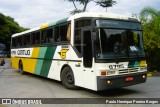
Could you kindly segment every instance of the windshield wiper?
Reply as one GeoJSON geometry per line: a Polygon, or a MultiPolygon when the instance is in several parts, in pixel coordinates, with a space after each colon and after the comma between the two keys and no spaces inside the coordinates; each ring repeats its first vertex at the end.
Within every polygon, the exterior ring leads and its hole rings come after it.
{"type": "MultiPolygon", "coordinates": [[[[132,53],[133,51],[136,56],[139,61],[140,59],[140,55],[139,57],[138,52],[135,46],[129,46],[131,50],[132,53]]],[[[129,55],[130,57],[130,54],[129,55]]]]}
{"type": "Polygon", "coordinates": [[[118,52],[114,52],[116,53],[115,57],[116,61],[116,63],[119,63],[118,52]]]}
{"type": "Polygon", "coordinates": [[[116,62],[117,64],[119,62],[119,58],[116,56],[118,56],[119,46],[117,45],[114,50],[116,62]]]}

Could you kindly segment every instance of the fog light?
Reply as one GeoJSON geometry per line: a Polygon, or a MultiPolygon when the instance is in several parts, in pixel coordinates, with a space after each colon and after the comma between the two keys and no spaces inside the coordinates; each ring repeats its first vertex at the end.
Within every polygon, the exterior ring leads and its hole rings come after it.
{"type": "Polygon", "coordinates": [[[142,76],[144,80],[146,77],[145,75],[142,76]]]}
{"type": "Polygon", "coordinates": [[[107,80],[107,84],[111,84],[111,81],[109,80],[107,80]]]}
{"type": "Polygon", "coordinates": [[[108,70],[107,75],[114,75],[116,71],[109,71],[108,70]]]}

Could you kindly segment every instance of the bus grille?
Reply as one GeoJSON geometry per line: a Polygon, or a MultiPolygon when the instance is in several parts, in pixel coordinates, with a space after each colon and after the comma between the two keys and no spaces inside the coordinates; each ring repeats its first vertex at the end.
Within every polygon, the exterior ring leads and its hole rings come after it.
{"type": "Polygon", "coordinates": [[[128,69],[123,69],[119,70],[119,74],[134,73],[139,71],[139,68],[130,68],[128,69]]]}

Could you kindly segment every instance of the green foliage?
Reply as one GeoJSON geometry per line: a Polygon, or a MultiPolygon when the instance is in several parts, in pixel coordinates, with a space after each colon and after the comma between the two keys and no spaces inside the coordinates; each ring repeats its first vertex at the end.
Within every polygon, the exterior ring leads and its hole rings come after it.
{"type": "Polygon", "coordinates": [[[147,7],[143,9],[140,14],[140,18],[143,26],[142,25],[143,33],[144,47],[146,51],[146,54],[148,65],[149,70],[160,70],[160,55],[159,57],[160,49],[160,41],[159,43],[160,39],[160,11],[156,10],[155,9],[150,7],[147,7]]]}
{"type": "MultiPolygon", "coordinates": [[[[100,0],[96,2],[96,3],[102,7],[106,8],[107,9],[109,7],[111,7],[116,4],[116,1],[114,0],[100,0]]],[[[107,10],[106,9],[106,11],[107,11],[107,10]]]]}
{"type": "Polygon", "coordinates": [[[95,2],[96,4],[97,5],[98,5],[105,8],[110,7],[111,7],[116,4],[116,1],[114,0],[68,0],[66,1],[72,2],[75,8],[75,10],[71,11],[71,14],[77,14],[75,13],[85,12],[88,4],[91,2],[95,2]],[[76,2],[83,5],[83,9],[78,9],[75,3],[76,2]]]}
{"type": "Polygon", "coordinates": [[[9,51],[10,44],[11,36],[12,35],[16,33],[18,33],[26,30],[28,29],[20,27],[18,23],[14,21],[14,19],[12,17],[3,15],[4,14],[0,13],[0,43],[2,43],[6,45],[7,47],[7,51],[9,51]]]}

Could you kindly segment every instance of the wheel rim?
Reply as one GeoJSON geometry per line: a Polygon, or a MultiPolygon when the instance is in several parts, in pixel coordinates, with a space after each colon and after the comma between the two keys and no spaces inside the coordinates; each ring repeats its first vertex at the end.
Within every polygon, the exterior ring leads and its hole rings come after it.
{"type": "Polygon", "coordinates": [[[70,71],[69,70],[66,74],[66,79],[67,83],[72,84],[74,83],[74,77],[72,72],[70,71]]]}

